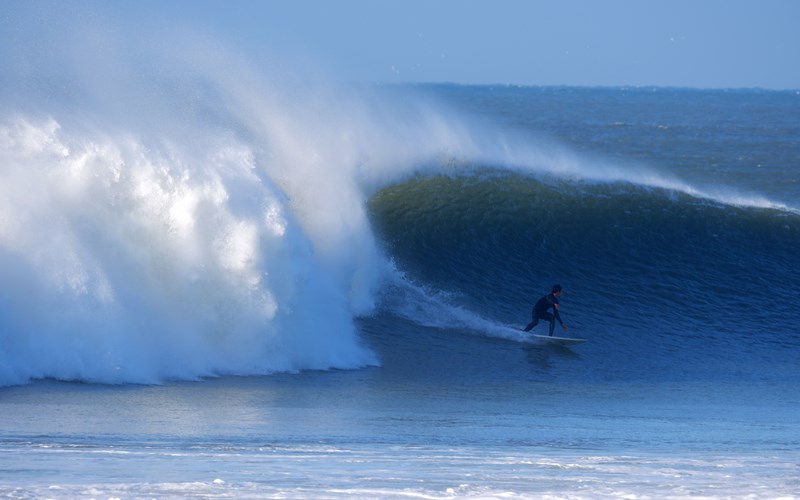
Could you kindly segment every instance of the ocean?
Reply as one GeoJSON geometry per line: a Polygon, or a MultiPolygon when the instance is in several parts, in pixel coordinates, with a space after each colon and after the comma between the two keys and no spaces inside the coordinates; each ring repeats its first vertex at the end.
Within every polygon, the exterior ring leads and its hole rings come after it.
{"type": "Polygon", "coordinates": [[[267,77],[261,72],[205,57],[173,64],[147,65],[140,80],[137,63],[99,79],[73,74],[27,79],[3,89],[0,118],[0,496],[13,498],[800,498],[800,95],[797,91],[477,86],[447,84],[345,85],[267,77]],[[556,283],[564,287],[560,310],[570,336],[588,339],[570,349],[539,344],[520,330],[529,322],[532,304],[556,283]]]}

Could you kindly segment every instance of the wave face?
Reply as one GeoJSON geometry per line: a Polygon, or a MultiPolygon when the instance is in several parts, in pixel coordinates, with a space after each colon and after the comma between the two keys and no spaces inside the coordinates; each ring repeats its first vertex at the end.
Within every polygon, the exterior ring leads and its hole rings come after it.
{"type": "MultiPolygon", "coordinates": [[[[684,163],[674,171],[663,167],[665,143],[660,142],[652,162],[639,162],[660,126],[642,123],[641,98],[670,118],[669,110],[687,97],[718,106],[717,93],[650,95],[646,91],[453,87],[340,87],[306,73],[286,76],[286,67],[255,67],[205,38],[188,36],[132,46],[105,32],[86,28],[37,44],[4,44],[3,53],[20,52],[7,63],[0,107],[0,386],[44,378],[112,383],[148,383],[226,374],[254,374],[376,365],[396,357],[385,335],[426,345],[423,351],[447,353],[450,342],[424,344],[430,326],[446,332],[454,343],[467,331],[480,337],[520,338],[513,329],[526,323],[531,302],[554,282],[564,283],[574,333],[599,337],[584,366],[627,366],[623,373],[602,372],[609,377],[704,369],[717,373],[747,372],[797,375],[791,356],[798,348],[798,213],[789,182],[762,186],[749,195],[751,176],[731,174],[728,184],[708,181],[721,166],[698,163],[703,175],[693,179],[685,165],[701,145],[681,143],[687,129],[671,139],[684,163]],[[599,128],[621,149],[585,151],[575,144],[599,128]],[[746,354],[752,367],[737,368],[746,354]]],[[[791,180],[792,136],[794,122],[778,123],[770,118],[761,122],[760,159],[780,150],[779,160],[763,162],[770,173],[791,180]]],[[[708,146],[730,157],[733,140],[708,146]]],[[[713,133],[714,140],[740,130],[735,119],[730,128],[713,133]]],[[[742,96],[721,97],[731,110],[738,109],[742,96]]],[[[768,93],[767,110],[782,109],[768,93]]]]}
{"type": "Polygon", "coordinates": [[[589,371],[580,376],[623,378],[684,377],[797,378],[795,357],[800,344],[800,328],[795,311],[799,296],[798,250],[800,243],[800,215],[771,208],[737,207],[660,188],[624,183],[590,185],[572,182],[548,183],[522,175],[496,171],[479,176],[423,178],[385,189],[370,202],[378,230],[408,279],[442,297],[441,307],[424,312],[424,308],[397,307],[398,312],[439,327],[469,329],[500,337],[520,338],[516,331],[528,322],[531,305],[555,283],[564,283],[563,316],[574,333],[598,343],[581,351],[589,371]]]}

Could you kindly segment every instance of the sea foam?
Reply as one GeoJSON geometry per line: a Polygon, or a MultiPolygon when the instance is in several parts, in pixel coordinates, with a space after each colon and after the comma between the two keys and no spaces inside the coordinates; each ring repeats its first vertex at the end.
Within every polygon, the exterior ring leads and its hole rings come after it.
{"type": "Polygon", "coordinates": [[[347,88],[297,76],[268,77],[270,70],[257,71],[235,54],[205,40],[129,46],[122,42],[94,44],[78,36],[76,44],[63,44],[58,65],[27,72],[9,63],[9,77],[0,102],[0,359],[0,386],[46,377],[113,383],[150,383],[223,374],[256,374],[309,369],[350,368],[379,364],[377,356],[359,339],[352,318],[373,312],[377,293],[392,266],[377,246],[364,206],[369,195],[383,186],[470,149],[469,135],[419,99],[388,100],[365,88],[347,88]]]}

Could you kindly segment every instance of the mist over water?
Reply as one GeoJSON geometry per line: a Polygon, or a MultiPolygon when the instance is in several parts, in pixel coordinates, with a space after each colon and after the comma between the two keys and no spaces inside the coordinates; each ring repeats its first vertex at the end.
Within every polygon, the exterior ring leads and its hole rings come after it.
{"type": "Polygon", "coordinates": [[[98,26],[82,31],[49,31],[42,46],[28,45],[25,36],[9,37],[24,56],[8,58],[0,107],[0,313],[0,384],[5,385],[46,377],[70,380],[149,383],[222,374],[254,374],[307,369],[352,368],[377,364],[380,360],[359,340],[352,318],[374,311],[376,293],[392,268],[378,249],[363,207],[370,193],[423,167],[451,163],[453,156],[471,156],[475,148],[463,126],[454,126],[426,103],[393,91],[391,100],[368,88],[346,88],[323,80],[316,74],[253,67],[234,53],[194,32],[135,43],[98,26]]]}

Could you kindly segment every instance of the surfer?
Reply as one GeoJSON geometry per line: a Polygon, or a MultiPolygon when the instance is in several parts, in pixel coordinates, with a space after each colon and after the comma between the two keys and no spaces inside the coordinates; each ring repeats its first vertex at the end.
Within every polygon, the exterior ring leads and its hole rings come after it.
{"type": "Polygon", "coordinates": [[[555,284],[552,289],[552,292],[539,299],[534,306],[532,312],[532,322],[525,327],[524,331],[528,332],[537,325],[540,319],[548,320],[550,324],[549,335],[553,336],[556,318],[561,325],[564,331],[568,329],[567,325],[563,323],[559,313],[559,298],[562,294],[563,290],[561,285],[555,284]],[[553,314],[547,310],[553,308],[553,314]]]}

